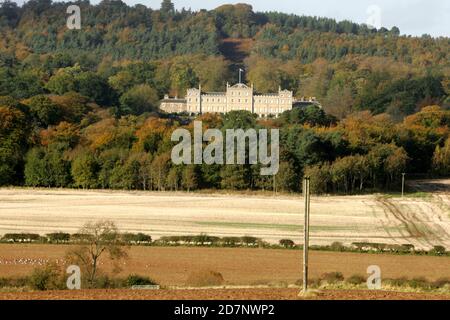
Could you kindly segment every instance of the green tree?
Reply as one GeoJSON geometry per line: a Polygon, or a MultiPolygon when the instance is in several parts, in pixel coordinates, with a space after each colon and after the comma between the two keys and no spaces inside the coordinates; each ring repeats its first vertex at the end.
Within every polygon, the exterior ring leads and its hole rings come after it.
{"type": "Polygon", "coordinates": [[[82,187],[83,189],[96,188],[98,185],[98,179],[97,177],[99,169],[99,165],[96,159],[92,153],[88,152],[83,152],[76,157],[72,162],[71,171],[75,187],[82,187]]]}
{"type": "Polygon", "coordinates": [[[276,189],[282,191],[287,192],[291,192],[298,191],[300,183],[299,182],[299,178],[296,172],[293,164],[288,162],[281,162],[278,173],[275,177],[275,181],[276,189]]]}
{"type": "Polygon", "coordinates": [[[200,175],[198,166],[194,165],[188,165],[186,166],[185,166],[182,172],[182,185],[189,193],[189,191],[197,189],[199,185],[200,175]]]}
{"type": "Polygon", "coordinates": [[[143,84],[144,85],[138,85],[134,87],[125,93],[120,99],[121,109],[123,114],[130,114],[139,115],[145,112],[150,112],[155,110],[157,105],[158,100],[158,96],[156,90],[147,85],[143,84]]]}
{"type": "Polygon", "coordinates": [[[49,97],[42,95],[36,95],[26,102],[30,109],[31,113],[36,120],[38,125],[42,127],[47,127],[50,125],[58,124],[57,123],[62,120],[62,111],[60,107],[52,101],[49,97]]]}

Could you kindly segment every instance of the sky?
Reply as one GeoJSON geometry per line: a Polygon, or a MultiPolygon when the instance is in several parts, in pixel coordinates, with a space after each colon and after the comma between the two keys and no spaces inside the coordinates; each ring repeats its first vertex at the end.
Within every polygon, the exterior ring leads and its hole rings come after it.
{"type": "MultiPolygon", "coordinates": [[[[382,26],[389,29],[393,26],[399,27],[402,34],[418,36],[428,34],[435,37],[442,36],[450,37],[450,0],[242,0],[238,1],[228,0],[172,0],[177,9],[189,8],[193,10],[206,9],[213,9],[221,5],[231,3],[247,3],[253,6],[254,11],[277,11],[302,15],[309,15],[333,18],[337,20],[349,20],[359,23],[368,23],[375,26],[382,26]]],[[[139,3],[155,9],[159,8],[162,0],[122,0],[128,4],[133,5],[139,3]]],[[[97,3],[101,0],[91,0],[91,3],[97,3]]],[[[15,0],[19,3],[25,0],[15,0]]]]}

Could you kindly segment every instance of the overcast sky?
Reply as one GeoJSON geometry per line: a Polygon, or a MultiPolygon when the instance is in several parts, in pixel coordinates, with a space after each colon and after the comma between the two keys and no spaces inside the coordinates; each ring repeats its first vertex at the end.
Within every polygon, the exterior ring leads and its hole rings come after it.
{"type": "MultiPolygon", "coordinates": [[[[377,10],[369,12],[371,7],[379,8],[381,26],[389,28],[395,25],[399,27],[402,34],[415,35],[420,36],[425,33],[434,36],[445,36],[450,37],[450,0],[242,0],[238,1],[228,0],[172,0],[178,10],[183,7],[195,10],[202,9],[212,9],[223,4],[232,3],[247,3],[252,5],[255,11],[279,11],[287,13],[294,13],[300,15],[308,15],[328,17],[343,20],[347,19],[360,23],[365,23],[377,16],[377,10]]],[[[140,3],[155,9],[160,7],[161,0],[123,0],[130,5],[140,3]]],[[[91,0],[91,3],[98,3],[100,0],[91,0]]]]}

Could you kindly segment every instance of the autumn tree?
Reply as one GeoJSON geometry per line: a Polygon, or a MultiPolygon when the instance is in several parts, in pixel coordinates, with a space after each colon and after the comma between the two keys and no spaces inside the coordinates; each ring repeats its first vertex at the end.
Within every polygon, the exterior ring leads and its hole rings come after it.
{"type": "Polygon", "coordinates": [[[114,222],[106,220],[101,220],[96,222],[88,222],[78,231],[79,239],[79,243],[75,248],[71,249],[67,252],[67,260],[74,264],[79,265],[86,277],[87,283],[90,287],[95,287],[97,278],[99,273],[99,265],[108,260],[114,264],[114,272],[121,271],[117,262],[128,257],[126,249],[122,244],[120,234],[114,222]]]}

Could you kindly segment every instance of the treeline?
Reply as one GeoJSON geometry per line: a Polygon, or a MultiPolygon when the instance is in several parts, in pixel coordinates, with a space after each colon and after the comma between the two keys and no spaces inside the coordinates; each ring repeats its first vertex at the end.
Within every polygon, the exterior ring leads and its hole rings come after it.
{"type": "MultiPolygon", "coordinates": [[[[56,232],[43,235],[32,233],[7,233],[3,235],[0,239],[0,241],[4,242],[15,243],[47,243],[58,244],[77,243],[85,241],[87,236],[83,234],[76,233],[72,234],[61,232],[56,232]]],[[[120,239],[123,243],[128,244],[148,244],[152,243],[152,237],[149,235],[141,233],[124,233],[120,235],[120,239]]]]}
{"type": "Polygon", "coordinates": [[[358,193],[373,190],[398,189],[401,173],[427,173],[444,176],[450,174],[450,144],[449,135],[450,113],[438,106],[428,107],[397,124],[386,114],[374,116],[367,112],[356,113],[339,122],[314,105],[285,112],[278,119],[258,119],[248,112],[234,111],[224,115],[205,114],[194,119],[202,121],[205,128],[217,128],[223,131],[227,128],[280,128],[280,168],[276,176],[261,176],[259,165],[174,165],[171,160],[171,151],[175,143],[171,141],[171,133],[181,126],[193,131],[193,118],[153,113],[115,117],[113,108],[106,110],[86,101],[82,96],[72,93],[64,96],[38,96],[21,103],[11,98],[1,98],[0,109],[1,128],[0,163],[0,184],[5,185],[22,185],[40,187],[106,188],[132,190],[184,190],[189,191],[201,189],[254,190],[269,190],[289,192],[299,192],[303,175],[312,176],[314,192],[358,193]]]}

